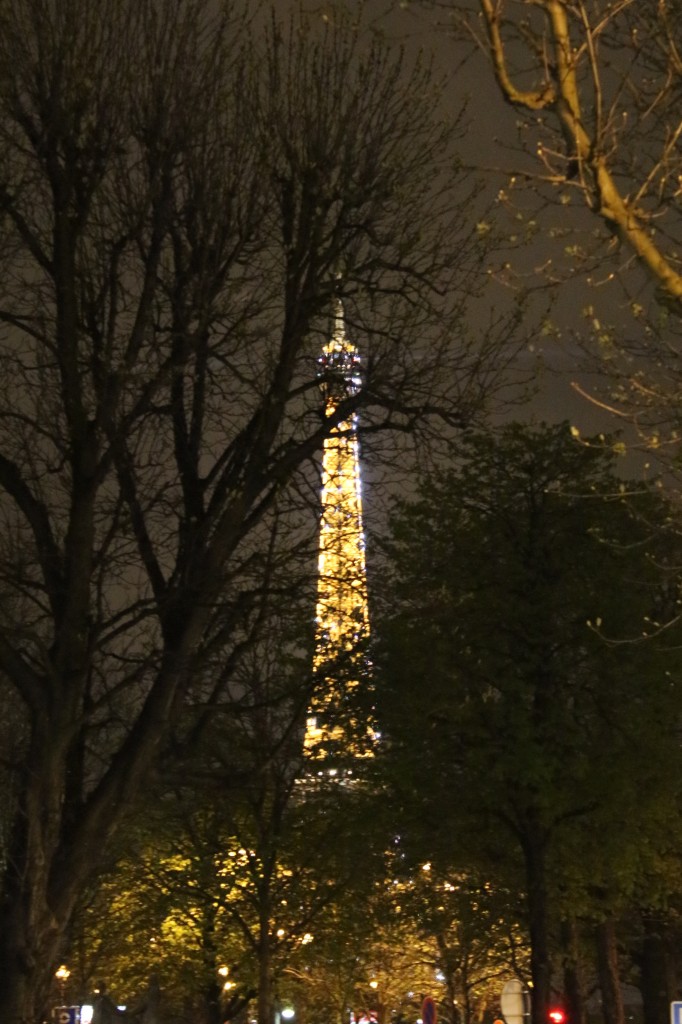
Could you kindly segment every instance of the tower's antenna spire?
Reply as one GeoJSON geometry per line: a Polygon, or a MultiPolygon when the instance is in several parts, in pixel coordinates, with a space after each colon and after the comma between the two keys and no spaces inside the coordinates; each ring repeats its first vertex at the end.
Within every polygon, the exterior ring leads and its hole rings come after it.
{"type": "MultiPolygon", "coordinates": [[[[369,632],[369,624],[361,488],[356,416],[352,415],[336,426],[325,442],[322,463],[322,482],[317,591],[315,668],[325,675],[324,685],[310,707],[305,736],[306,754],[320,760],[335,751],[360,755],[368,753],[368,741],[373,735],[370,725],[359,727],[343,696],[356,687],[366,672],[365,648],[369,632]]],[[[360,386],[360,361],[357,349],[347,337],[342,302],[336,299],[331,336],[318,360],[318,375],[327,417],[333,415],[341,400],[357,393],[360,386]]]]}

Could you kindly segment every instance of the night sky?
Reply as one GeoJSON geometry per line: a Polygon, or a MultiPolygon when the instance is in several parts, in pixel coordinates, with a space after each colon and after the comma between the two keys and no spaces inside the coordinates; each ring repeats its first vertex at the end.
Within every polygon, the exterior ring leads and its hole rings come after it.
{"type": "MultiPolygon", "coordinates": [[[[580,395],[574,384],[587,393],[608,401],[608,383],[593,374],[587,341],[594,318],[626,332],[639,329],[629,312],[629,302],[633,297],[647,305],[653,288],[636,267],[623,271],[624,255],[617,251],[593,273],[577,273],[564,251],[571,239],[550,237],[557,225],[575,230],[577,240],[591,240],[602,227],[577,196],[567,208],[552,200],[546,186],[542,203],[530,188],[509,188],[511,170],[526,168],[537,171],[537,163],[518,149],[516,126],[519,115],[502,100],[485,55],[457,42],[447,27],[447,4],[417,0],[368,0],[364,8],[379,30],[410,56],[420,51],[433,56],[438,75],[445,76],[444,113],[454,117],[466,104],[460,158],[483,183],[481,205],[489,207],[484,213],[507,238],[520,237],[528,220],[537,221],[537,229],[531,240],[514,241],[491,262],[489,283],[480,306],[480,326],[486,323],[491,309],[505,308],[519,284],[535,293],[529,305],[526,349],[518,362],[523,375],[534,383],[534,397],[525,405],[493,409],[493,418],[513,418],[552,422],[568,419],[583,436],[620,431],[633,449],[636,438],[626,421],[608,413],[580,395]],[[548,287],[547,272],[562,283],[548,287]],[[516,216],[518,208],[525,212],[521,223],[516,216]],[[508,195],[510,202],[498,201],[499,195],[508,195]],[[504,263],[511,265],[512,271],[501,270],[504,263]]],[[[326,20],[333,20],[336,0],[320,3],[316,0],[275,0],[275,9],[281,14],[302,8],[326,20]]],[[[649,457],[636,452],[623,468],[627,476],[638,472],[649,457]]],[[[533,149],[532,132],[525,137],[528,148],[533,149]]]]}
{"type": "MultiPolygon", "coordinates": [[[[594,318],[626,332],[639,329],[628,309],[632,296],[647,305],[653,288],[636,267],[626,266],[622,252],[606,253],[596,272],[584,273],[548,290],[546,273],[563,278],[575,268],[563,251],[571,239],[549,237],[556,224],[576,230],[581,240],[592,240],[600,225],[576,196],[569,208],[552,202],[540,209],[536,198],[528,188],[509,187],[511,169],[537,169],[536,163],[518,150],[516,124],[519,115],[502,100],[484,55],[478,51],[472,55],[446,31],[447,5],[422,4],[417,0],[405,5],[376,2],[377,11],[383,11],[381,22],[389,36],[409,50],[420,48],[434,55],[438,69],[447,77],[446,103],[450,113],[457,113],[466,103],[466,133],[461,140],[461,158],[476,174],[483,172],[485,202],[496,204],[493,215],[499,228],[509,237],[522,233],[524,224],[516,219],[517,209],[523,209],[525,218],[538,221],[532,240],[515,243],[493,263],[485,302],[495,306],[507,304],[513,287],[520,283],[537,292],[528,317],[532,326],[522,367],[536,379],[537,394],[524,412],[516,408],[512,413],[553,422],[568,419],[584,434],[627,429],[627,424],[597,407],[578,393],[573,384],[590,394],[598,394],[600,381],[590,371],[589,361],[576,339],[581,335],[586,341],[594,318]],[[508,260],[519,276],[499,269],[508,260]],[[494,202],[501,193],[511,200],[494,202]]],[[[533,147],[532,132],[526,143],[533,147]]]]}

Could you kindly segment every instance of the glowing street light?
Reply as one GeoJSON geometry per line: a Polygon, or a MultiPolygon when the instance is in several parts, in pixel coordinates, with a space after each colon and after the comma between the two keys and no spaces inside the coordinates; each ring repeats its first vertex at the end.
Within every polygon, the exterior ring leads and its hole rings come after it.
{"type": "Polygon", "coordinates": [[[65,996],[66,984],[71,973],[66,965],[62,964],[58,968],[55,973],[55,976],[59,983],[60,989],[60,997],[63,1005],[65,1002],[65,996]]]}

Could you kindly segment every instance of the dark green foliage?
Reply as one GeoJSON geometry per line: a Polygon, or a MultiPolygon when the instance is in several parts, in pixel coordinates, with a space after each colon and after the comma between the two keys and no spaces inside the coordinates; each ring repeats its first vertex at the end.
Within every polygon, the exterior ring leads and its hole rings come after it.
{"type": "Polygon", "coordinates": [[[675,649],[677,604],[676,557],[680,548],[668,508],[653,488],[625,483],[615,474],[612,451],[607,444],[578,445],[566,425],[533,428],[512,423],[496,433],[470,434],[456,449],[452,468],[424,482],[418,500],[398,506],[387,551],[393,565],[379,647],[379,715],[390,738],[390,755],[401,794],[421,828],[430,819],[435,856],[464,865],[474,857],[499,884],[522,884],[527,896],[537,1015],[549,994],[551,929],[567,911],[593,913],[630,895],[647,856],[646,834],[673,798],[668,762],[676,753],[679,656],[675,649]]]}

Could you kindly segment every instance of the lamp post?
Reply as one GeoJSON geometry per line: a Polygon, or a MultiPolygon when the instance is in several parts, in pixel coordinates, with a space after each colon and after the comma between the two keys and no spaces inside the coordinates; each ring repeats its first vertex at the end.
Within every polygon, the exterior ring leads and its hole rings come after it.
{"type": "Polygon", "coordinates": [[[370,978],[369,985],[370,993],[367,1002],[367,1009],[364,1014],[369,1024],[381,1024],[383,1017],[379,993],[379,981],[375,978],[370,978]]]}
{"type": "Polygon", "coordinates": [[[55,973],[55,976],[58,981],[60,990],[60,997],[62,1005],[66,1005],[66,984],[71,973],[66,965],[62,964],[58,968],[55,973]]]}

